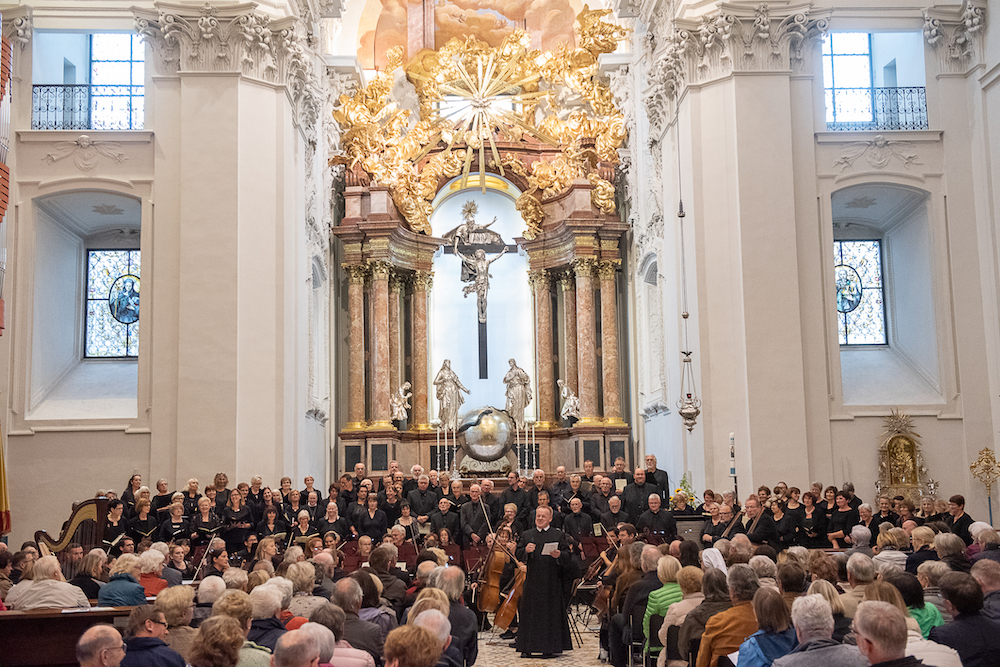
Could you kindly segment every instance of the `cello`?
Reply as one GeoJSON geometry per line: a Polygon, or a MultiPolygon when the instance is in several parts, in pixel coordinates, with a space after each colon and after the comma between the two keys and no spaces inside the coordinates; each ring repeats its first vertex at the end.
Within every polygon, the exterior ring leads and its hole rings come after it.
{"type": "Polygon", "coordinates": [[[513,561],[516,567],[513,581],[506,594],[506,598],[497,610],[494,619],[493,625],[504,631],[508,630],[516,615],[526,576],[526,569],[522,563],[518,561],[505,545],[501,544],[501,548],[513,561]]]}

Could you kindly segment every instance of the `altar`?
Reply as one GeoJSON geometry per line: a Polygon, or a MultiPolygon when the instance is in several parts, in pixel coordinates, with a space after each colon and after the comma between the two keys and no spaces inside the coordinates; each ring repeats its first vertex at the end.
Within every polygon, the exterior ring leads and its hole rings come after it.
{"type": "Polygon", "coordinates": [[[404,470],[415,464],[468,477],[503,477],[507,471],[564,466],[580,469],[590,459],[597,469],[610,469],[618,456],[633,466],[635,455],[630,426],[622,419],[628,375],[620,360],[625,288],[619,269],[623,259],[622,238],[628,228],[617,213],[613,180],[625,123],[607,87],[597,79],[597,56],[611,51],[625,33],[594,11],[580,15],[578,49],[553,52],[528,51],[529,38],[518,30],[496,48],[473,39],[453,41],[404,65],[391,53],[389,66],[353,96],[342,95],[335,117],[346,127],[344,215],[334,230],[349,319],[346,424],[338,435],[334,466],[339,474],[361,462],[376,476],[395,459],[404,470]]]}

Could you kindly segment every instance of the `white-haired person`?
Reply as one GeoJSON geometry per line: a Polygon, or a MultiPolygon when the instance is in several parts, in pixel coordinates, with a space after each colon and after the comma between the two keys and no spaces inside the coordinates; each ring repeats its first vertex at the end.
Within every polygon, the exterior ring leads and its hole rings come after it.
{"type": "Polygon", "coordinates": [[[798,644],[791,652],[773,662],[773,667],[867,667],[868,661],[862,656],[857,647],[841,643],[833,639],[834,621],[830,605],[821,594],[809,594],[798,598],[792,603],[791,618],[798,644]]]}
{"type": "Polygon", "coordinates": [[[216,600],[218,600],[227,589],[224,580],[220,577],[208,577],[200,582],[197,592],[197,602],[193,614],[192,627],[198,627],[203,619],[212,616],[212,607],[216,600]]]}
{"type": "Polygon", "coordinates": [[[65,581],[60,564],[56,556],[46,556],[33,563],[31,579],[18,582],[8,592],[5,603],[8,608],[21,611],[48,608],[66,608],[91,607],[87,597],[81,589],[65,581]]]}
{"type": "Polygon", "coordinates": [[[863,554],[855,553],[847,560],[847,580],[852,589],[840,595],[844,606],[844,613],[847,618],[853,618],[858,605],[863,600],[866,587],[874,581],[876,574],[875,567],[871,558],[863,554]]]}
{"type": "Polygon", "coordinates": [[[154,597],[161,591],[168,587],[168,583],[161,575],[165,559],[163,554],[158,550],[150,548],[144,552],[139,556],[140,572],[139,582],[143,585],[146,597],[154,597]]]}
{"type": "Polygon", "coordinates": [[[250,601],[252,609],[251,620],[251,628],[247,636],[248,640],[273,651],[278,638],[285,633],[286,629],[279,618],[282,610],[282,592],[279,587],[268,584],[256,587],[250,594],[250,601]]]}

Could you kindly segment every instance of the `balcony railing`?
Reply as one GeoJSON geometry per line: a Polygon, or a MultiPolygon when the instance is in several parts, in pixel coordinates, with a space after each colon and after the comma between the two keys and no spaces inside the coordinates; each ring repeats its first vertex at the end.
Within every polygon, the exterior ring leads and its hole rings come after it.
{"type": "Polygon", "coordinates": [[[826,90],[827,131],[903,130],[920,130],[928,128],[926,93],[924,87],[894,87],[890,88],[839,88],[826,90]]]}
{"type": "Polygon", "coordinates": [[[126,85],[34,85],[32,99],[32,129],[55,130],[143,129],[143,87],[126,85]]]}

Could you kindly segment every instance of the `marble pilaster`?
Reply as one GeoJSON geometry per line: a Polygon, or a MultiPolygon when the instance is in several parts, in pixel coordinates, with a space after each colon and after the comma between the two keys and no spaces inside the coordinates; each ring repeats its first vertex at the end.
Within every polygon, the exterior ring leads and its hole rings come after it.
{"type": "Polygon", "coordinates": [[[348,276],[349,344],[349,368],[348,423],[345,430],[360,430],[366,428],[365,406],[364,301],[364,287],[368,268],[364,265],[345,265],[344,268],[348,276]]]}
{"type": "Polygon", "coordinates": [[[389,278],[392,268],[390,263],[380,260],[370,260],[372,280],[372,334],[371,338],[373,353],[372,402],[372,423],[369,429],[378,429],[391,428],[391,414],[389,400],[390,393],[389,382],[390,375],[389,332],[389,278]]]}
{"type": "Polygon", "coordinates": [[[537,392],[539,415],[538,428],[550,428],[555,426],[553,364],[552,333],[553,322],[550,293],[551,278],[547,269],[529,271],[529,284],[531,285],[535,303],[537,392]]]}
{"type": "Polygon", "coordinates": [[[573,266],[576,278],[578,377],[580,408],[580,425],[600,424],[601,420],[598,408],[597,389],[596,334],[596,325],[594,311],[594,290],[593,279],[595,260],[590,258],[574,259],[573,266]]]}
{"type": "Polygon", "coordinates": [[[574,393],[578,393],[578,361],[576,296],[575,279],[571,271],[560,275],[559,281],[563,294],[563,317],[564,339],[563,355],[565,362],[565,374],[562,379],[567,383],[574,393]]]}
{"type": "Polygon", "coordinates": [[[604,393],[603,410],[605,421],[611,425],[624,425],[621,415],[621,404],[619,392],[619,357],[617,327],[617,293],[615,277],[621,260],[599,261],[597,268],[600,284],[601,303],[602,359],[603,389],[604,393]]]}
{"type": "Polygon", "coordinates": [[[416,271],[413,276],[412,315],[412,386],[412,418],[414,430],[431,430],[428,415],[429,396],[428,391],[428,349],[427,326],[428,321],[427,298],[432,285],[433,271],[416,271]]]}
{"type": "Polygon", "coordinates": [[[400,328],[400,298],[405,282],[404,278],[394,270],[389,279],[388,308],[389,312],[388,323],[389,349],[389,392],[395,392],[403,381],[401,371],[402,362],[400,328]]]}

